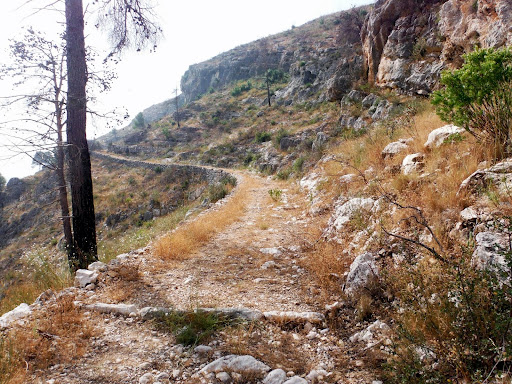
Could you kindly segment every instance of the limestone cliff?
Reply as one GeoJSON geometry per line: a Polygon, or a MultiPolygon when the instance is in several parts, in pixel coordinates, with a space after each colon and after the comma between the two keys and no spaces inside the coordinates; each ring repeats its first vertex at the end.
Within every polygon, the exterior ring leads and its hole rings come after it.
{"type": "Polygon", "coordinates": [[[365,22],[361,35],[365,60],[364,65],[366,75],[371,83],[390,88],[395,88],[408,93],[429,94],[436,86],[442,69],[459,66],[462,62],[461,55],[477,46],[485,48],[490,47],[499,47],[512,44],[512,2],[504,0],[379,0],[365,22]]]}
{"type": "Polygon", "coordinates": [[[367,8],[357,8],[350,11],[334,14],[317,19],[297,28],[241,46],[201,63],[192,65],[184,75],[181,82],[181,86],[186,102],[192,101],[210,90],[216,90],[235,81],[261,76],[269,69],[279,69],[290,74],[290,81],[287,87],[276,94],[276,98],[284,103],[309,100],[313,94],[317,100],[339,99],[351,88],[352,84],[362,74],[362,52],[360,46],[360,34],[367,8]]]}

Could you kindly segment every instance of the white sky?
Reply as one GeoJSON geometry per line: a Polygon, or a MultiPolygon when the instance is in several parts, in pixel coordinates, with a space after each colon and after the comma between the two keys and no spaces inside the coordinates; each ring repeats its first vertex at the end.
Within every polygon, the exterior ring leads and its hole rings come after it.
{"type": "MultiPolygon", "coordinates": [[[[184,1],[154,0],[155,10],[165,34],[155,53],[144,53],[129,52],[125,53],[121,62],[114,68],[119,76],[110,93],[101,95],[100,103],[108,108],[126,107],[131,117],[147,107],[173,97],[173,89],[178,86],[182,75],[190,65],[203,61],[239,45],[253,41],[263,37],[290,29],[292,25],[298,26],[318,17],[355,6],[372,3],[373,0],[268,0],[249,1],[231,0],[188,0],[184,1]]],[[[8,38],[21,37],[22,26],[31,26],[35,29],[53,31],[60,28],[59,23],[63,21],[63,16],[57,12],[43,12],[27,17],[32,11],[32,5],[25,5],[19,9],[9,1],[0,14],[0,63],[7,59],[8,38]]],[[[0,173],[6,177],[23,177],[34,172],[30,167],[30,159],[19,156],[9,161],[3,160],[6,156],[0,147],[0,173]]],[[[94,18],[90,17],[88,23],[90,27],[88,45],[106,47],[103,36],[94,31],[94,18]]],[[[102,135],[110,129],[105,127],[101,121],[96,121],[94,126],[88,126],[87,134],[89,139],[102,135]]],[[[14,92],[8,84],[0,82],[0,97],[14,92]]],[[[46,4],[46,0],[33,0],[31,4],[46,4]]],[[[26,0],[18,0],[17,4],[23,4],[26,0]]],[[[0,137],[0,146],[6,138],[0,137]]]]}

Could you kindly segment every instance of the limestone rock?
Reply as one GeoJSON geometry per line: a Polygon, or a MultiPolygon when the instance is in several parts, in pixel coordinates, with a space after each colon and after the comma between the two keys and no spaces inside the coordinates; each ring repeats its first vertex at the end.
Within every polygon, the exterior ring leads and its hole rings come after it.
{"type": "Polygon", "coordinates": [[[88,284],[95,284],[99,276],[97,272],[81,269],[80,269],[76,271],[75,278],[75,286],[77,286],[81,288],[85,288],[88,284]]]}
{"type": "Polygon", "coordinates": [[[371,198],[353,198],[343,203],[338,203],[335,207],[335,211],[329,222],[329,232],[339,231],[358,213],[365,212],[369,212],[374,207],[375,201],[371,198]]]}
{"type": "Polygon", "coordinates": [[[268,374],[263,381],[263,384],[283,384],[287,378],[287,375],[285,371],[281,369],[276,369],[268,373],[268,374]]]}
{"type": "Polygon", "coordinates": [[[396,155],[408,149],[407,140],[403,139],[400,140],[395,142],[390,143],[385,147],[381,153],[382,158],[385,159],[393,158],[396,155]]]}
{"type": "Polygon", "coordinates": [[[147,373],[145,374],[139,378],[138,383],[141,384],[149,384],[153,383],[154,377],[154,375],[150,373],[147,373]]]}
{"type": "Polygon", "coordinates": [[[503,250],[507,248],[507,238],[505,234],[501,233],[485,231],[487,232],[481,232],[476,235],[475,240],[476,245],[472,257],[473,264],[482,269],[492,268],[493,266],[506,267],[506,261],[503,254],[503,250]]]}
{"type": "Polygon", "coordinates": [[[292,377],[283,383],[284,384],[308,384],[308,381],[303,378],[302,378],[298,376],[294,376],[292,377]]]}
{"type": "Polygon", "coordinates": [[[266,372],[270,371],[270,367],[251,356],[247,355],[227,355],[229,356],[222,357],[205,366],[199,373],[206,375],[210,373],[229,372],[233,372],[238,373],[244,376],[249,375],[259,377],[264,376],[266,372]]]}
{"type": "Polygon", "coordinates": [[[357,296],[363,288],[369,287],[369,285],[373,283],[379,274],[379,269],[377,265],[375,256],[369,251],[358,256],[353,262],[350,267],[349,273],[344,287],[344,291],[348,296],[353,297],[357,296]]]}
{"type": "Polygon", "coordinates": [[[401,169],[403,174],[405,175],[409,175],[411,174],[420,172],[424,167],[424,155],[421,153],[417,153],[415,154],[411,154],[406,156],[403,161],[402,164],[401,169]]]}
{"type": "Polygon", "coordinates": [[[97,303],[85,305],[85,309],[102,313],[106,313],[124,316],[129,316],[132,314],[137,314],[138,312],[136,305],[122,304],[115,304],[97,303]]]}
{"type": "Polygon", "coordinates": [[[362,342],[366,343],[368,346],[373,344],[378,341],[380,337],[386,336],[386,334],[390,332],[390,327],[385,323],[379,320],[377,320],[371,324],[365,329],[361,331],[356,333],[349,338],[349,341],[353,343],[362,342]]]}
{"type": "Polygon", "coordinates": [[[107,266],[105,263],[98,261],[96,261],[89,265],[88,268],[89,271],[100,272],[104,272],[107,270],[107,266]]]}
{"type": "Polygon", "coordinates": [[[32,310],[28,304],[22,303],[12,310],[4,314],[0,318],[0,328],[6,328],[14,322],[22,319],[28,316],[32,313],[32,310]]]}
{"type": "Polygon", "coordinates": [[[433,130],[429,135],[427,140],[424,145],[425,148],[430,150],[431,149],[436,148],[440,146],[444,143],[446,139],[455,134],[462,134],[467,131],[464,129],[459,127],[452,124],[450,124],[433,130]]]}
{"type": "Polygon", "coordinates": [[[507,159],[489,168],[478,170],[465,179],[461,184],[459,188],[458,194],[465,193],[477,193],[484,189],[489,185],[494,185],[501,193],[508,193],[508,192],[512,185],[512,159],[507,159]]]}
{"type": "Polygon", "coordinates": [[[213,349],[211,348],[213,347],[203,345],[199,345],[194,348],[194,352],[200,355],[207,355],[211,353],[213,349]]]}
{"type": "Polygon", "coordinates": [[[303,312],[283,311],[285,312],[277,311],[269,311],[263,313],[265,318],[270,321],[281,323],[308,323],[315,324],[324,323],[325,319],[324,315],[317,312],[303,312]]]}

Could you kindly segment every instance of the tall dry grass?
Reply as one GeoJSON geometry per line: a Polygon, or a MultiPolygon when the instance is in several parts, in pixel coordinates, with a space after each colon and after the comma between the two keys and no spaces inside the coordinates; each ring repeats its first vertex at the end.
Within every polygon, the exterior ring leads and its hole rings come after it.
{"type": "Polygon", "coordinates": [[[156,241],[153,247],[155,255],[164,260],[183,260],[191,256],[193,253],[217,234],[241,218],[247,206],[247,198],[250,189],[254,187],[255,183],[251,177],[244,176],[243,179],[228,198],[224,205],[216,209],[211,210],[204,213],[192,220],[185,223],[174,231],[164,236],[156,241]]]}

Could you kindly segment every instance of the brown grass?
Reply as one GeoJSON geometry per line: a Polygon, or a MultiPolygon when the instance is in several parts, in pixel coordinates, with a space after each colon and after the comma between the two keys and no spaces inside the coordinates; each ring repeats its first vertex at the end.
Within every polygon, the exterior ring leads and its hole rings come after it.
{"type": "Polygon", "coordinates": [[[189,257],[199,248],[207,242],[214,236],[233,223],[240,219],[246,208],[248,192],[253,187],[254,183],[250,177],[244,177],[244,180],[235,188],[233,192],[222,206],[217,209],[210,210],[190,221],[185,223],[173,232],[160,238],[154,245],[154,251],[157,256],[166,260],[183,260],[189,257]]]}
{"type": "Polygon", "coordinates": [[[62,296],[53,303],[46,305],[44,313],[36,313],[33,320],[27,324],[18,327],[4,334],[0,339],[0,382],[10,384],[25,382],[26,377],[38,370],[47,368],[56,364],[70,363],[85,353],[89,339],[96,334],[92,325],[73,304],[73,296],[62,296]]]}

